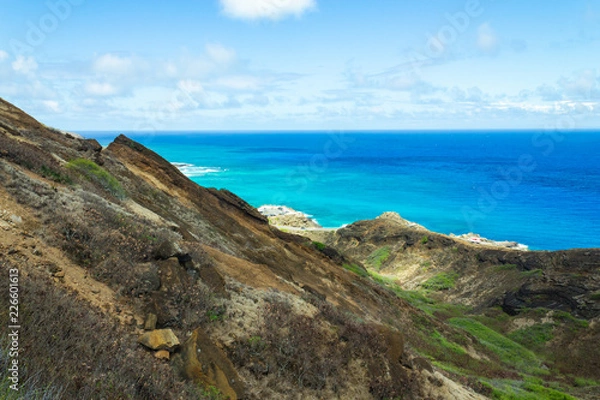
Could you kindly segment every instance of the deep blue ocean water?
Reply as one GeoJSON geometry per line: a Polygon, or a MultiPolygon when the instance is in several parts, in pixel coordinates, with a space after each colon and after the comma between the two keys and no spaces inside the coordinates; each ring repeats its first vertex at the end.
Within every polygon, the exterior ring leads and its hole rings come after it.
{"type": "MultiPolygon", "coordinates": [[[[311,215],[325,227],[336,227],[359,220],[373,218],[386,211],[393,211],[436,232],[461,234],[473,231],[493,240],[514,240],[536,249],[548,250],[600,246],[600,132],[476,132],[465,132],[403,132],[369,133],[365,132],[281,133],[196,133],[192,132],[124,133],[155,151],[171,162],[177,163],[190,178],[203,186],[229,189],[256,207],[265,204],[283,204],[311,215]]],[[[106,146],[119,132],[79,132],[84,136],[96,138],[106,146]]]]}

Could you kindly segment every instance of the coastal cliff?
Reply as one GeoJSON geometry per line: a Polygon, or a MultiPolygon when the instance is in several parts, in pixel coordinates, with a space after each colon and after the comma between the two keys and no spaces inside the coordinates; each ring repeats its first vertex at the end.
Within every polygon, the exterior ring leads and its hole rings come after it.
{"type": "MultiPolygon", "coordinates": [[[[0,99],[0,268],[4,277],[18,270],[20,297],[18,356],[20,393],[42,393],[50,398],[113,398],[348,399],[479,399],[507,393],[598,398],[599,365],[599,250],[578,250],[550,253],[481,248],[386,218],[359,222],[330,233],[323,242],[277,229],[261,213],[230,191],[199,187],[158,154],[120,134],[106,149],[95,141],[47,127],[12,105],[0,99]],[[532,334],[542,330],[543,340],[532,334]]],[[[0,341],[2,374],[9,370],[11,343],[0,341]]],[[[3,296],[1,315],[8,320],[7,296],[3,296]]],[[[7,398],[16,395],[5,385],[0,393],[7,398]]],[[[9,280],[2,280],[2,293],[9,293],[9,280]]],[[[1,379],[11,384],[9,373],[1,379]]],[[[7,337],[6,324],[0,330],[7,337]]]]}

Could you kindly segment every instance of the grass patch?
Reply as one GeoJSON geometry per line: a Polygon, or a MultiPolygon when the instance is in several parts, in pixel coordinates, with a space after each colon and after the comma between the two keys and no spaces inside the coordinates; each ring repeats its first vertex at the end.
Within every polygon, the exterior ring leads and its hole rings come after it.
{"type": "Polygon", "coordinates": [[[312,243],[317,250],[322,251],[326,248],[326,245],[322,243],[317,241],[313,241],[312,243]]]}
{"type": "Polygon", "coordinates": [[[592,294],[590,297],[591,300],[600,300],[600,292],[599,292],[592,294]]]}
{"type": "Polygon", "coordinates": [[[359,266],[355,264],[342,264],[343,268],[356,274],[363,277],[367,277],[369,276],[368,272],[359,266]]]}
{"type": "Polygon", "coordinates": [[[517,270],[517,265],[515,264],[504,264],[500,265],[497,265],[493,267],[493,270],[496,272],[507,271],[512,271],[517,270]]]}
{"type": "Polygon", "coordinates": [[[369,266],[377,270],[379,270],[384,262],[389,258],[390,254],[390,250],[389,246],[384,246],[374,251],[368,256],[366,261],[369,266]]]}
{"type": "Polygon", "coordinates": [[[547,371],[541,368],[541,361],[537,358],[535,354],[521,345],[511,340],[497,332],[470,318],[452,318],[447,321],[451,326],[465,330],[477,338],[479,342],[498,356],[502,362],[517,369],[522,372],[529,374],[546,375],[547,371]]]}
{"type": "Polygon", "coordinates": [[[537,400],[541,399],[552,400],[576,400],[576,398],[555,389],[549,388],[537,383],[527,382],[529,381],[504,380],[497,379],[495,380],[483,380],[482,383],[492,389],[492,398],[500,400],[537,400]]]}
{"type": "Polygon", "coordinates": [[[383,276],[372,271],[369,271],[369,274],[374,281],[383,286],[391,290],[400,298],[406,301],[413,306],[423,311],[429,315],[434,316],[442,320],[454,317],[462,316],[469,312],[470,308],[466,306],[447,303],[438,303],[429,297],[422,291],[403,290],[395,283],[394,279],[383,276]]]}
{"type": "Polygon", "coordinates": [[[514,341],[530,349],[537,351],[542,350],[545,344],[553,338],[553,331],[554,325],[550,323],[545,323],[541,324],[538,324],[517,330],[509,334],[508,337],[514,341]]]}
{"type": "Polygon", "coordinates": [[[125,191],[118,180],[107,171],[92,161],[82,158],[71,160],[66,166],[70,168],[84,176],[88,180],[100,186],[105,190],[109,192],[116,197],[121,199],[125,197],[125,191]]]}
{"type": "Polygon", "coordinates": [[[578,377],[574,377],[574,386],[577,387],[591,387],[600,386],[600,381],[599,381],[592,379],[578,377]]]}
{"type": "Polygon", "coordinates": [[[456,278],[459,276],[455,273],[439,273],[421,284],[421,288],[422,287],[427,290],[436,291],[448,290],[454,287],[456,278]]]}
{"type": "Polygon", "coordinates": [[[431,335],[432,339],[436,341],[438,345],[442,347],[446,350],[459,355],[464,355],[468,352],[461,346],[455,343],[449,341],[437,331],[433,331],[435,332],[431,335]]]}
{"type": "Polygon", "coordinates": [[[420,241],[421,244],[426,244],[429,240],[428,236],[426,235],[422,237],[420,241]]]}
{"type": "Polygon", "coordinates": [[[540,269],[534,269],[532,270],[526,271],[522,271],[521,274],[526,277],[542,277],[543,275],[543,271],[540,269]]]}
{"type": "Polygon", "coordinates": [[[552,317],[557,320],[566,324],[570,324],[574,329],[578,329],[582,328],[584,329],[589,327],[589,323],[587,320],[579,319],[575,317],[571,314],[567,312],[563,311],[554,311],[552,317]]]}

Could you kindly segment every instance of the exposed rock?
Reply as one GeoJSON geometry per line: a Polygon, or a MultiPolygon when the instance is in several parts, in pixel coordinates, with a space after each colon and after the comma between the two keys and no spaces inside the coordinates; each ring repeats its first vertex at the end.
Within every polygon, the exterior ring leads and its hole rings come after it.
{"type": "Polygon", "coordinates": [[[173,257],[177,257],[182,256],[183,252],[179,244],[170,240],[163,240],[157,247],[154,253],[154,257],[159,260],[166,260],[173,257]]]}
{"type": "Polygon", "coordinates": [[[172,351],[181,344],[171,329],[160,329],[144,333],[138,337],[138,342],[148,348],[154,350],[167,350],[172,352],[172,351]]]}
{"type": "Polygon", "coordinates": [[[183,345],[180,352],[174,356],[173,361],[176,367],[184,377],[204,385],[217,387],[225,398],[229,398],[233,400],[245,398],[245,388],[235,368],[225,353],[213,343],[205,332],[201,328],[197,328],[183,345]]]}
{"type": "Polygon", "coordinates": [[[260,213],[268,218],[270,224],[279,227],[289,227],[302,229],[313,228],[322,228],[322,226],[309,216],[307,214],[297,211],[285,206],[267,205],[263,205],[257,209],[260,213]]]}
{"type": "Polygon", "coordinates": [[[154,355],[157,359],[168,360],[170,359],[170,352],[167,350],[160,350],[156,352],[155,351],[154,355]]]}
{"type": "Polygon", "coordinates": [[[149,313],[146,318],[144,326],[145,331],[146,330],[151,331],[156,329],[157,319],[157,315],[153,313],[149,313]]]}

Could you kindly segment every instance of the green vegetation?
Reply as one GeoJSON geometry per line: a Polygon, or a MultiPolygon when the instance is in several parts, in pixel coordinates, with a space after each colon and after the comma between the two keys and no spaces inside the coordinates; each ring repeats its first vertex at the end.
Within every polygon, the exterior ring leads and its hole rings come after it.
{"type": "Polygon", "coordinates": [[[225,400],[229,399],[229,397],[225,397],[217,387],[210,385],[212,386],[204,387],[200,387],[199,390],[199,394],[205,397],[206,399],[211,400],[225,400]]]}
{"type": "Polygon", "coordinates": [[[512,271],[517,270],[517,265],[515,264],[501,264],[503,265],[498,265],[493,267],[493,270],[496,272],[507,271],[512,271]]]}
{"type": "Polygon", "coordinates": [[[92,161],[82,158],[71,160],[67,165],[67,167],[72,169],[77,172],[93,183],[97,184],[117,198],[124,198],[126,194],[118,180],[107,171],[92,161]]]}
{"type": "Polygon", "coordinates": [[[421,284],[424,289],[434,291],[448,290],[454,287],[456,278],[459,276],[455,273],[439,273],[421,284]]]}
{"type": "Polygon", "coordinates": [[[326,245],[322,243],[317,241],[312,241],[313,244],[317,250],[322,251],[326,248],[326,245]]]}
{"type": "Polygon", "coordinates": [[[477,338],[479,342],[498,356],[502,362],[516,369],[525,373],[543,375],[547,374],[547,371],[541,368],[541,362],[534,353],[497,332],[470,318],[453,318],[446,321],[452,326],[463,329],[477,338]]]}
{"type": "Polygon", "coordinates": [[[389,246],[384,246],[372,252],[367,258],[367,264],[374,269],[379,270],[384,262],[389,258],[390,254],[390,250],[389,246]]]}
{"type": "Polygon", "coordinates": [[[600,381],[595,380],[593,379],[589,379],[585,378],[575,377],[574,380],[574,385],[577,387],[589,387],[600,386],[600,381]]]}
{"type": "Polygon", "coordinates": [[[508,337],[518,343],[530,349],[537,350],[537,351],[542,350],[545,344],[553,338],[553,331],[554,325],[550,323],[543,323],[534,325],[517,330],[509,334],[508,337]]]}
{"type": "Polygon", "coordinates": [[[421,244],[425,244],[427,243],[429,239],[427,235],[426,235],[422,237],[420,241],[421,244]]]}
{"type": "Polygon", "coordinates": [[[552,316],[555,319],[564,323],[571,325],[572,329],[576,330],[582,328],[588,328],[590,323],[586,320],[576,318],[568,312],[562,311],[555,311],[552,316]]]}
{"type": "Polygon", "coordinates": [[[42,165],[41,168],[41,173],[43,177],[50,179],[58,183],[66,184],[70,184],[69,185],[73,183],[70,177],[66,176],[63,175],[51,168],[46,166],[47,165],[42,165]]]}
{"type": "Polygon", "coordinates": [[[599,292],[592,294],[590,297],[590,299],[595,301],[600,300],[600,292],[599,292]]]}
{"type": "Polygon", "coordinates": [[[543,276],[543,271],[540,269],[535,269],[527,271],[523,271],[520,273],[524,276],[529,277],[539,277],[543,276]]]}
{"type": "Polygon", "coordinates": [[[576,400],[574,397],[551,388],[545,387],[540,384],[527,381],[505,380],[497,379],[495,380],[487,380],[481,381],[486,385],[492,389],[492,398],[500,400],[537,400],[541,399],[554,400],[576,400]]]}
{"type": "Polygon", "coordinates": [[[433,334],[431,336],[436,342],[446,350],[456,354],[461,355],[467,354],[467,351],[461,346],[449,341],[437,331],[434,330],[433,334]]]}
{"type": "Polygon", "coordinates": [[[343,264],[343,268],[356,274],[363,277],[367,277],[370,275],[364,269],[359,266],[355,264],[343,264]]]}

